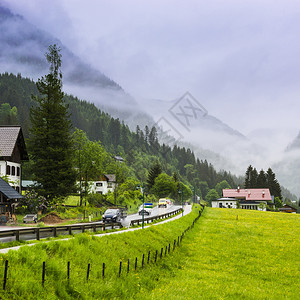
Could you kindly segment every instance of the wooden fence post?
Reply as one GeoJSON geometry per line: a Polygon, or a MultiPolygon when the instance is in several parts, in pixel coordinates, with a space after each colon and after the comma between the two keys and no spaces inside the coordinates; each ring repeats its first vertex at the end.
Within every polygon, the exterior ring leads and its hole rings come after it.
{"type": "Polygon", "coordinates": [[[103,263],[102,274],[102,278],[106,277],[105,276],[105,263],[103,263]]]}
{"type": "Polygon", "coordinates": [[[149,264],[150,256],[150,251],[149,249],[148,255],[147,264],[149,264]]]}
{"type": "Polygon", "coordinates": [[[122,261],[120,261],[119,270],[119,278],[121,275],[122,265],[122,261]]]}
{"type": "Polygon", "coordinates": [[[3,289],[4,291],[6,287],[7,277],[8,263],[8,260],[6,260],[5,263],[4,277],[3,284],[3,289]]]}
{"type": "Polygon", "coordinates": [[[19,241],[20,239],[20,234],[19,230],[16,230],[15,233],[16,237],[16,241],[19,241]]]}
{"type": "Polygon", "coordinates": [[[135,263],[135,271],[137,268],[137,258],[136,256],[135,263]]]}
{"type": "Polygon", "coordinates": [[[40,229],[38,228],[36,228],[36,240],[40,240],[40,229]]]}
{"type": "Polygon", "coordinates": [[[69,282],[70,276],[70,261],[68,261],[67,264],[67,278],[69,282]]]}
{"type": "Polygon", "coordinates": [[[130,260],[128,258],[127,267],[127,273],[129,273],[129,268],[130,260]]]}
{"type": "Polygon", "coordinates": [[[90,263],[88,263],[87,274],[87,282],[89,279],[90,267],[90,263]]]}
{"type": "Polygon", "coordinates": [[[143,253],[142,260],[142,269],[144,266],[144,255],[143,253]]]}
{"type": "Polygon", "coordinates": [[[45,261],[43,262],[42,273],[42,285],[44,288],[45,276],[45,261]]]}

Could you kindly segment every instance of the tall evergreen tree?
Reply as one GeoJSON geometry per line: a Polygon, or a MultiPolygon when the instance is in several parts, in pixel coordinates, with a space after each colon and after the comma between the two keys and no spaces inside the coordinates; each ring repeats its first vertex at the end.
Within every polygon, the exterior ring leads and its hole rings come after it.
{"type": "Polygon", "coordinates": [[[270,190],[271,195],[275,196],[273,197],[278,197],[279,199],[283,199],[282,198],[281,188],[280,185],[277,180],[275,174],[272,170],[273,169],[269,168],[266,173],[266,179],[268,187],[270,190]]]}
{"type": "Polygon", "coordinates": [[[38,184],[39,193],[45,196],[48,200],[52,200],[56,197],[62,197],[66,196],[74,191],[76,176],[73,166],[73,143],[71,135],[71,128],[72,126],[67,109],[68,109],[63,99],[64,94],[62,90],[61,56],[59,48],[55,45],[50,45],[46,56],[47,60],[50,65],[49,72],[45,77],[41,77],[37,82],[37,86],[40,96],[31,96],[37,105],[31,108],[30,117],[32,126],[30,131],[29,148],[33,164],[32,169],[35,180],[38,184]]]}
{"type": "Polygon", "coordinates": [[[257,179],[257,182],[256,187],[259,188],[266,188],[267,186],[267,184],[266,175],[263,169],[259,172],[257,179]]]}
{"type": "Polygon", "coordinates": [[[251,172],[252,174],[253,169],[252,165],[249,165],[246,171],[245,175],[244,188],[246,189],[251,187],[250,184],[251,172]]]}
{"type": "Polygon", "coordinates": [[[159,163],[157,159],[156,161],[149,171],[147,181],[148,188],[151,189],[155,182],[156,177],[162,173],[162,169],[160,164],[159,163]]]}
{"type": "Polygon", "coordinates": [[[257,183],[258,173],[256,169],[257,168],[253,168],[252,172],[251,170],[250,179],[250,188],[257,188],[257,183]]]}

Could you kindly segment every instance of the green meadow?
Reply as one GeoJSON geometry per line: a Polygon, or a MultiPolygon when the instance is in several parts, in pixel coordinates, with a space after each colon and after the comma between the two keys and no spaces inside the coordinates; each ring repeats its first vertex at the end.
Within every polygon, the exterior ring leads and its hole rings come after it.
{"type": "Polygon", "coordinates": [[[205,208],[200,218],[191,229],[187,231],[178,247],[178,238],[193,222],[198,215],[199,206],[188,215],[174,221],[141,230],[100,237],[87,234],[80,234],[67,241],[40,242],[31,247],[26,246],[17,251],[11,251],[0,256],[0,299],[7,299],[89,299],[299,299],[300,257],[300,220],[299,215],[255,211],[205,208]],[[8,275],[5,292],[2,290],[4,266],[5,259],[9,262],[8,275]],[[42,281],[42,262],[46,264],[44,285],[42,281]],[[69,280],[67,276],[67,265],[70,261],[69,280]],[[103,263],[105,263],[105,273],[103,278],[103,263]],[[144,265],[142,266],[142,255],[144,255],[144,265]],[[150,250],[149,264],[147,258],[150,250]],[[135,258],[137,258],[137,264],[135,269],[135,258]],[[155,262],[156,249],[158,254],[155,262]],[[122,267],[120,272],[120,261],[122,267]]]}

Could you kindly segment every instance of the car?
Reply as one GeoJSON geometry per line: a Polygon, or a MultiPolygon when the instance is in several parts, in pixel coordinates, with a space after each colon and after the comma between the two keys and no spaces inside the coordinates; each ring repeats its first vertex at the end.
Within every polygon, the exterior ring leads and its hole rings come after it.
{"type": "Polygon", "coordinates": [[[161,207],[165,207],[166,209],[167,205],[167,199],[163,198],[159,199],[158,205],[159,209],[161,207]]]}
{"type": "Polygon", "coordinates": [[[23,223],[28,223],[32,222],[37,223],[37,214],[28,214],[24,216],[23,219],[23,223]]]}
{"type": "Polygon", "coordinates": [[[139,215],[150,215],[152,211],[153,205],[152,203],[145,203],[145,204],[140,206],[139,211],[139,215]]]}
{"type": "Polygon", "coordinates": [[[122,214],[121,210],[119,209],[107,209],[103,215],[102,218],[103,223],[108,223],[112,222],[113,223],[120,222],[120,221],[122,214]]]}

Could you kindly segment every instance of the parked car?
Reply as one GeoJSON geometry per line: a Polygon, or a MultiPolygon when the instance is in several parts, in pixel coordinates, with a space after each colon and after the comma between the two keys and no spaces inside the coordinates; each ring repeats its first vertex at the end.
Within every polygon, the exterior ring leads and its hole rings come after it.
{"type": "Polygon", "coordinates": [[[167,199],[163,198],[159,199],[158,205],[159,209],[161,207],[165,207],[166,209],[167,205],[167,199]]]}
{"type": "Polygon", "coordinates": [[[30,223],[32,222],[37,223],[37,214],[27,214],[23,219],[23,223],[30,223]]]}
{"type": "Polygon", "coordinates": [[[140,206],[139,211],[139,215],[150,215],[152,211],[153,205],[152,203],[145,203],[145,204],[140,206]]]}
{"type": "Polygon", "coordinates": [[[121,216],[122,218],[122,213],[120,209],[107,209],[103,215],[102,220],[104,223],[115,222],[120,222],[121,216]]]}

